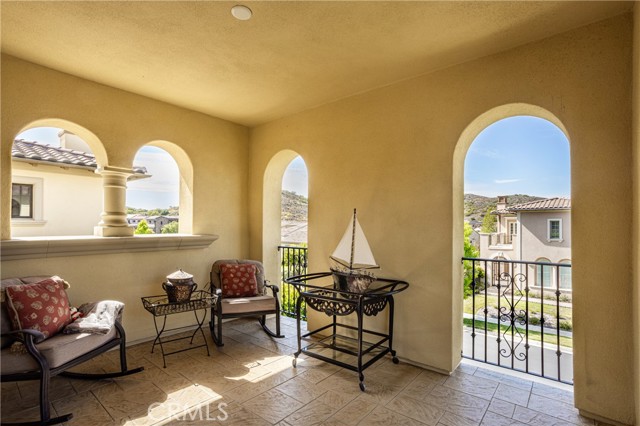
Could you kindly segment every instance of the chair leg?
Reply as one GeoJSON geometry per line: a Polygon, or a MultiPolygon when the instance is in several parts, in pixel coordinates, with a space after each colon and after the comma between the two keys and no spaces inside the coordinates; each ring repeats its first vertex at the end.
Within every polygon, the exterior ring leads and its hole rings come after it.
{"type": "Polygon", "coordinates": [[[220,347],[224,346],[222,339],[222,320],[221,316],[220,311],[214,311],[212,308],[210,323],[209,321],[212,338],[216,346],[220,347]]]}
{"type": "Polygon", "coordinates": [[[265,332],[266,333],[270,336],[277,338],[284,338],[285,336],[280,333],[280,316],[279,312],[277,313],[276,314],[276,332],[271,331],[266,324],[266,315],[263,315],[259,317],[259,322],[265,332]]]}
{"type": "Polygon", "coordinates": [[[129,370],[127,369],[126,350],[126,337],[124,329],[118,321],[115,324],[120,339],[119,350],[121,369],[119,372],[107,373],[80,373],[67,371],[60,373],[61,376],[78,379],[89,380],[109,379],[126,376],[140,372],[144,370],[144,366],[129,370]]]}

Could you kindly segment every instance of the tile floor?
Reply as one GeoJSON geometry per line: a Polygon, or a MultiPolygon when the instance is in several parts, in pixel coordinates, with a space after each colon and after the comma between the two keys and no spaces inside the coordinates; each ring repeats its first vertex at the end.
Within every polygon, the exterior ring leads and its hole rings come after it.
{"type": "MultiPolygon", "coordinates": [[[[402,363],[395,365],[388,359],[381,360],[365,371],[366,392],[359,391],[356,373],[302,356],[296,369],[290,365],[296,342],[295,321],[283,317],[284,339],[272,339],[263,333],[255,320],[238,320],[225,324],[225,347],[218,349],[210,342],[211,356],[202,348],[167,357],[167,368],[162,368],[162,355],[150,353],[151,343],[138,344],[128,349],[129,367],[145,366],[145,372],[123,378],[101,381],[83,381],[57,377],[51,382],[52,413],[58,415],[73,412],[74,418],[67,424],[86,425],[258,425],[434,425],[445,426],[504,425],[565,426],[598,424],[579,415],[572,405],[573,393],[568,390],[465,363],[450,377],[402,363]]],[[[38,415],[37,382],[2,383],[2,421],[35,420],[38,415]]],[[[117,370],[118,352],[110,352],[83,365],[80,371],[117,370]]]]}

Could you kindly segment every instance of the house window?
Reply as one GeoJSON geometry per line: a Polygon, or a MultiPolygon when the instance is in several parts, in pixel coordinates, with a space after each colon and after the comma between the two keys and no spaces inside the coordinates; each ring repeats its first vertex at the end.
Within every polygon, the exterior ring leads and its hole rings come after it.
{"type": "MultiPolygon", "coordinates": [[[[536,283],[535,283],[537,287],[549,288],[553,287],[552,274],[552,266],[548,265],[536,265],[536,283]]],[[[550,262],[550,260],[545,258],[540,258],[535,261],[538,262],[550,262]]]]}
{"type": "MultiPolygon", "coordinates": [[[[560,286],[559,284],[560,289],[571,290],[571,267],[559,267],[559,274],[560,286]]],[[[570,260],[562,260],[558,263],[565,264],[570,264],[570,260]]]]}
{"type": "Polygon", "coordinates": [[[516,221],[512,220],[507,222],[508,230],[508,239],[507,243],[511,243],[512,244],[514,239],[517,237],[518,231],[518,225],[516,221]]]}
{"type": "Polygon", "coordinates": [[[12,186],[12,218],[26,218],[30,219],[33,218],[33,185],[29,184],[18,184],[14,183],[12,186]]]}
{"type": "Polygon", "coordinates": [[[548,241],[562,241],[562,219],[548,219],[548,241]]]}

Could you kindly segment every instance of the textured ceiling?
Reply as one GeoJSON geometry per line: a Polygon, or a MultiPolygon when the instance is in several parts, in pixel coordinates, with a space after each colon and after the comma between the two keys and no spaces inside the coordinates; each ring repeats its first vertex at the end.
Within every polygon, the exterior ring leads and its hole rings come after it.
{"type": "Polygon", "coordinates": [[[134,2],[99,1],[75,2],[3,1],[1,5],[2,51],[29,61],[101,83],[250,126],[265,122],[380,86],[507,49],[621,13],[632,8],[633,2],[355,2],[245,2],[253,11],[253,19],[240,22],[231,16],[232,2],[194,1],[134,2]]]}

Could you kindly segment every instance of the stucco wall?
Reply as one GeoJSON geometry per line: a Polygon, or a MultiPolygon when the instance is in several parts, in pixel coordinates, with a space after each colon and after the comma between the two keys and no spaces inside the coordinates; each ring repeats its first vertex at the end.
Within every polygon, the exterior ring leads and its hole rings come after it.
{"type": "Polygon", "coordinates": [[[547,258],[551,263],[556,263],[566,259],[571,259],[571,223],[570,212],[540,212],[538,213],[520,213],[520,228],[521,260],[536,260],[541,257],[547,258]],[[562,219],[562,241],[547,241],[547,219],[562,219]]]}
{"type": "Polygon", "coordinates": [[[633,228],[633,253],[632,262],[634,273],[634,314],[635,356],[635,392],[636,422],[640,417],[640,338],[636,337],[640,335],[640,4],[636,3],[634,10],[633,77],[633,160],[634,180],[633,213],[634,221],[633,228]]]}
{"type": "MultiPolygon", "coordinates": [[[[102,298],[119,298],[126,303],[125,325],[130,341],[155,335],[151,316],[141,307],[140,296],[162,294],[161,284],[165,276],[179,267],[194,274],[196,282],[202,287],[208,282],[208,271],[213,261],[219,258],[244,257],[248,250],[247,201],[248,131],[245,127],[51,70],[8,56],[2,56],[1,143],[2,239],[9,238],[9,220],[4,212],[9,211],[11,174],[10,147],[16,135],[32,121],[53,118],[66,120],[88,129],[102,142],[103,150],[92,148],[99,161],[106,158],[111,166],[130,168],[136,153],[141,146],[155,140],[169,141],[183,149],[193,165],[193,234],[217,234],[221,237],[207,249],[63,257],[2,262],[2,277],[50,273],[62,276],[72,283],[70,297],[74,303],[102,298]]],[[[192,316],[172,318],[176,325],[184,321],[192,322],[192,316]]]]}
{"type": "MultiPolygon", "coordinates": [[[[478,116],[498,106],[519,103],[535,105],[555,115],[567,130],[571,142],[575,364],[575,403],[583,411],[629,424],[634,420],[633,378],[629,373],[633,365],[631,282],[631,90],[631,15],[625,15],[509,51],[358,95],[255,128],[251,134],[250,196],[251,256],[262,257],[263,216],[263,174],[271,158],[285,148],[301,153],[309,170],[309,226],[310,270],[327,270],[329,255],[339,240],[352,208],[358,207],[359,218],[382,270],[379,275],[403,278],[411,283],[410,289],[396,298],[396,333],[394,343],[401,357],[441,370],[452,371],[460,361],[462,303],[460,269],[462,250],[462,174],[464,159],[453,155],[463,132],[478,116]]],[[[518,105],[495,110],[495,120],[524,111],[518,105]]],[[[461,142],[465,153],[473,138],[461,142]]]]}
{"type": "Polygon", "coordinates": [[[98,224],[102,210],[102,178],[89,170],[72,169],[64,170],[58,167],[42,166],[34,167],[30,164],[13,162],[13,183],[19,183],[22,177],[42,178],[42,198],[34,197],[34,207],[41,202],[43,225],[31,225],[32,220],[12,220],[12,237],[37,236],[93,235],[94,227],[98,224]]]}

